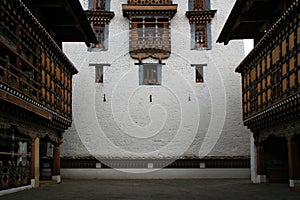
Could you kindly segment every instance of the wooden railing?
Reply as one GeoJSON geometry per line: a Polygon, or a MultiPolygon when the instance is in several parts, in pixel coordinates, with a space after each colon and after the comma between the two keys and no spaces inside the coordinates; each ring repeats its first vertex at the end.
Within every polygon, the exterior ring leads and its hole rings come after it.
{"type": "Polygon", "coordinates": [[[169,29],[165,28],[153,28],[147,27],[149,28],[142,28],[132,29],[131,39],[130,46],[130,51],[143,52],[144,54],[143,50],[160,53],[166,51],[166,52],[170,52],[171,48],[170,43],[169,33],[169,29]]]}
{"type": "Polygon", "coordinates": [[[131,41],[130,46],[130,51],[140,50],[145,49],[150,49],[157,50],[157,52],[164,51],[170,51],[170,42],[167,40],[165,41],[160,38],[150,37],[152,38],[136,38],[131,41]]]}
{"type": "Polygon", "coordinates": [[[104,159],[99,162],[98,160],[89,158],[90,159],[70,159],[62,158],[61,164],[62,168],[92,168],[101,167],[102,169],[117,168],[148,168],[150,164],[154,168],[249,168],[250,166],[249,158],[227,158],[225,157],[220,159],[216,158],[217,159],[153,159],[104,159]]]}
{"type": "Polygon", "coordinates": [[[8,165],[4,165],[2,161],[0,161],[0,190],[16,187],[18,187],[31,184],[30,183],[31,175],[30,173],[31,171],[30,163],[28,162],[27,161],[24,167],[21,161],[18,166],[17,164],[16,166],[15,162],[8,161],[8,165]]]}

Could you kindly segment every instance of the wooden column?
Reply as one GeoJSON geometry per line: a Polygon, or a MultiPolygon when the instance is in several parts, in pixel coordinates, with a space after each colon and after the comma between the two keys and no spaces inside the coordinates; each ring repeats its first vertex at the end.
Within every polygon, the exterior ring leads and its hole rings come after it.
{"type": "Polygon", "coordinates": [[[288,157],[289,173],[290,187],[294,187],[294,183],[296,172],[296,168],[295,163],[297,158],[296,157],[296,143],[290,138],[288,138],[287,143],[288,153],[288,157]]]}
{"type": "Polygon", "coordinates": [[[40,170],[39,164],[40,166],[39,157],[39,138],[34,138],[36,139],[32,139],[31,144],[31,175],[32,185],[35,187],[39,187],[39,181],[40,173],[39,168],[40,170]]]}
{"type": "Polygon", "coordinates": [[[54,180],[58,183],[62,182],[61,181],[60,172],[60,144],[62,143],[58,142],[60,143],[55,144],[53,154],[53,167],[52,176],[52,180],[54,180]]]}
{"type": "Polygon", "coordinates": [[[53,157],[53,174],[51,174],[55,176],[60,175],[60,146],[61,145],[57,144],[54,146],[53,157]]]}
{"type": "Polygon", "coordinates": [[[257,157],[257,174],[260,175],[265,175],[265,171],[264,156],[264,148],[262,144],[258,143],[254,144],[256,145],[257,157]]]}
{"type": "Polygon", "coordinates": [[[31,142],[31,179],[34,179],[35,169],[34,165],[35,167],[35,139],[32,139],[31,142]]]}

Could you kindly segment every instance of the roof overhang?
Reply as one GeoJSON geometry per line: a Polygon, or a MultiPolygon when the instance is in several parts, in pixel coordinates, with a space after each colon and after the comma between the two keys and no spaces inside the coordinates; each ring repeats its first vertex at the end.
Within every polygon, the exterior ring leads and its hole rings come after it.
{"type": "Polygon", "coordinates": [[[176,14],[177,10],[177,4],[163,5],[136,5],[126,4],[122,4],[123,16],[126,17],[131,18],[129,17],[144,16],[148,16],[146,15],[153,16],[165,16],[171,18],[176,14]]]}
{"type": "Polygon", "coordinates": [[[293,0],[237,0],[216,42],[227,44],[230,40],[243,39],[258,39],[262,37],[267,29],[273,24],[290,3],[293,0]]]}
{"type": "Polygon", "coordinates": [[[95,35],[79,1],[77,0],[23,0],[29,8],[34,10],[39,13],[39,19],[45,28],[51,30],[48,30],[55,39],[55,40],[63,42],[85,42],[88,47],[92,43],[98,43],[95,35]]]}

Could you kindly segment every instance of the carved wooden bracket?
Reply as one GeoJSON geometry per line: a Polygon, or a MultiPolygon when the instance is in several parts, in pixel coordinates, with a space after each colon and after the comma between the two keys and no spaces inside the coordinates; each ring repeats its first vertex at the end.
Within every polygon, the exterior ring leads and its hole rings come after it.
{"type": "Polygon", "coordinates": [[[115,16],[114,13],[115,12],[107,11],[85,11],[86,14],[89,21],[94,24],[99,24],[103,25],[105,24],[109,24],[111,19],[115,16]]]}
{"type": "Polygon", "coordinates": [[[205,10],[201,11],[187,11],[186,14],[187,18],[188,17],[190,25],[191,24],[202,24],[209,23],[212,19],[217,11],[218,10],[205,10]]]}

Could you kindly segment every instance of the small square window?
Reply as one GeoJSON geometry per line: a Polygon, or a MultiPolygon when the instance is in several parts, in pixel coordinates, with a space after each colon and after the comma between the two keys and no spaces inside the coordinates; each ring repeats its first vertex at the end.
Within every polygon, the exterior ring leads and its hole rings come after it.
{"type": "Polygon", "coordinates": [[[101,66],[95,66],[95,82],[98,83],[103,83],[103,66],[99,65],[101,66]]]}
{"type": "Polygon", "coordinates": [[[140,70],[139,74],[140,81],[140,85],[160,85],[161,83],[161,65],[159,64],[142,64],[144,65],[140,65],[140,70]]]}

